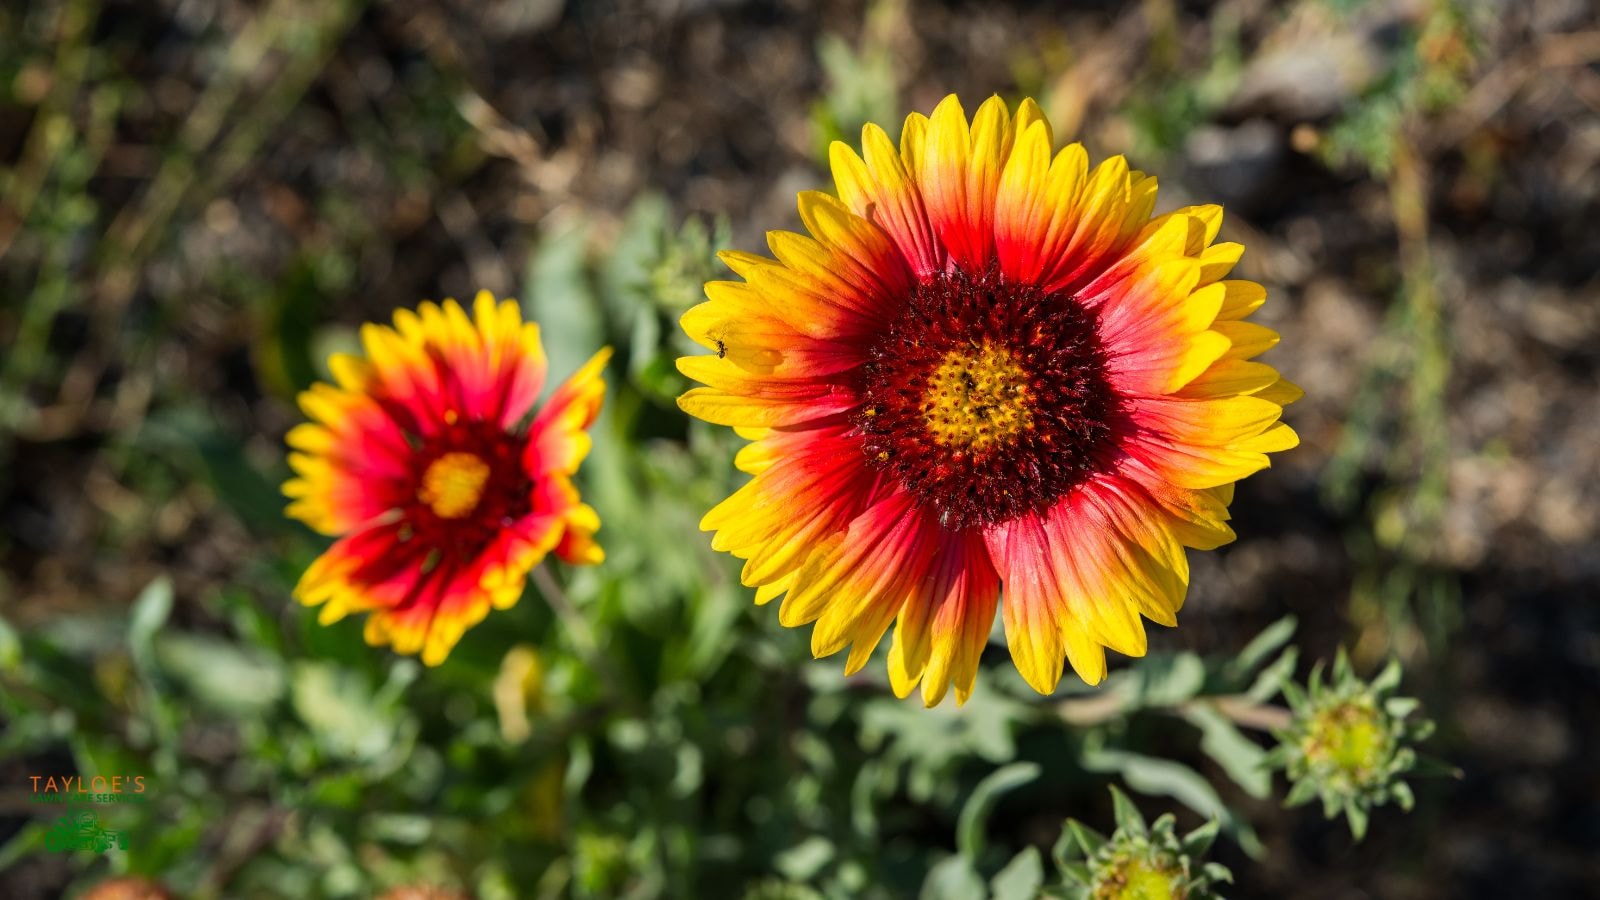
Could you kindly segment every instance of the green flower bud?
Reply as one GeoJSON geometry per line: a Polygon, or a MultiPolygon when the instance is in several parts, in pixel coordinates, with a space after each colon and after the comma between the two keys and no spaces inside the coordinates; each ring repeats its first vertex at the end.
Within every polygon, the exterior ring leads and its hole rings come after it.
{"type": "Polygon", "coordinates": [[[1166,813],[1149,826],[1125,794],[1112,787],[1118,829],[1108,839],[1078,821],[1069,819],[1056,846],[1055,858],[1066,882],[1067,895],[1078,900],[1209,900],[1214,882],[1231,882],[1231,873],[1220,864],[1199,862],[1216,835],[1218,825],[1214,821],[1180,838],[1175,832],[1175,818],[1166,813]]]}
{"type": "Polygon", "coordinates": [[[1356,839],[1364,837],[1370,810],[1392,801],[1409,811],[1413,801],[1412,789],[1399,777],[1417,767],[1418,761],[1414,746],[1432,733],[1433,723],[1412,715],[1419,705],[1415,699],[1390,696],[1400,683],[1401,669],[1393,662],[1369,683],[1356,677],[1342,648],[1335,661],[1331,683],[1324,684],[1321,666],[1315,668],[1305,689],[1287,681],[1282,688],[1295,716],[1290,726],[1276,733],[1281,744],[1267,756],[1270,764],[1283,769],[1293,784],[1285,803],[1291,807],[1320,798],[1328,819],[1343,813],[1356,839]]]}

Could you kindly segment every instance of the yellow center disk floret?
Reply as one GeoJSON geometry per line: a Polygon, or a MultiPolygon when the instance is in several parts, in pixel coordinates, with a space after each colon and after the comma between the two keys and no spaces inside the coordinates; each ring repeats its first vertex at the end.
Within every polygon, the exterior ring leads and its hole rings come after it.
{"type": "Polygon", "coordinates": [[[461,518],[471,513],[477,505],[490,474],[490,466],[475,454],[463,452],[451,452],[438,457],[425,471],[418,492],[418,499],[430,507],[437,516],[444,519],[461,518]]]}
{"type": "Polygon", "coordinates": [[[982,452],[1032,427],[1031,394],[1027,372],[1008,348],[985,342],[981,346],[951,350],[927,378],[922,410],[929,432],[938,444],[967,448],[974,452],[982,452]]]}

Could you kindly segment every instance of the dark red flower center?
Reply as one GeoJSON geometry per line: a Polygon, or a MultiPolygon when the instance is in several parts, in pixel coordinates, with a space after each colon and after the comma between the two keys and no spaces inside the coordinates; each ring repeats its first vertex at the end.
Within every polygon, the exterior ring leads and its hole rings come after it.
{"type": "Polygon", "coordinates": [[[1105,465],[1116,399],[1105,376],[1106,363],[1094,315],[1073,297],[1006,280],[994,270],[975,276],[958,270],[919,283],[912,291],[903,314],[871,348],[856,385],[862,401],[855,420],[869,464],[895,475],[903,486],[934,508],[943,526],[955,530],[1004,521],[1028,512],[1039,512],[1105,465]]]}
{"type": "Polygon", "coordinates": [[[533,486],[523,467],[522,456],[527,436],[509,433],[492,422],[457,420],[438,433],[419,442],[417,476],[405,487],[400,506],[403,512],[401,532],[407,543],[457,559],[470,558],[485,549],[500,532],[531,512],[533,486]]]}

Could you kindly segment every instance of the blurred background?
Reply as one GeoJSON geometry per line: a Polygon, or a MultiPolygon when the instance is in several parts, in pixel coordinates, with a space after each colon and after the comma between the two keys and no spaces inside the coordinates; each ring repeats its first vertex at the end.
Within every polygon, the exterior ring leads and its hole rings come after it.
{"type": "Polygon", "coordinates": [[[993,3],[689,0],[251,0],[39,0],[0,8],[0,897],[68,897],[115,873],[159,878],[178,897],[355,898],[422,881],[485,897],[1022,897],[1038,887],[1027,874],[1070,816],[1110,830],[1112,782],[1148,813],[1225,824],[1212,856],[1233,869],[1232,897],[1575,897],[1600,893],[1600,258],[1600,10],[1583,0],[993,3]],[[1286,415],[1304,442],[1237,491],[1235,545],[1196,557],[1183,627],[1154,630],[1147,661],[1114,660],[1111,685],[1037,698],[993,642],[973,701],[928,712],[889,693],[880,659],[851,679],[759,608],[695,524],[735,484],[733,435],[678,414],[678,317],[723,270],[716,248],[764,249],[763,230],[799,227],[795,191],[826,186],[825,147],[875,120],[889,129],[954,90],[972,111],[986,95],[1039,98],[1058,135],[1161,176],[1161,210],[1207,201],[1227,206],[1222,238],[1247,245],[1239,271],[1272,293],[1258,318],[1284,335],[1268,359],[1308,392],[1286,415]],[[323,629],[288,597],[296,576],[326,543],[282,516],[283,433],[300,419],[293,400],[367,319],[480,288],[518,297],[543,326],[557,380],[604,342],[619,349],[582,485],[603,516],[604,567],[553,572],[581,616],[565,623],[536,591],[473,632],[437,671],[362,645],[358,620],[323,629]],[[1284,783],[1256,766],[1271,737],[1206,698],[1249,696],[1257,668],[1303,673],[1343,644],[1368,675],[1393,656],[1440,730],[1425,749],[1462,769],[1462,780],[1417,780],[1417,810],[1379,809],[1363,842],[1313,808],[1283,809],[1284,783]],[[60,810],[32,803],[32,774],[144,775],[148,802],[98,808],[127,850],[46,852],[44,834],[60,810]]]}

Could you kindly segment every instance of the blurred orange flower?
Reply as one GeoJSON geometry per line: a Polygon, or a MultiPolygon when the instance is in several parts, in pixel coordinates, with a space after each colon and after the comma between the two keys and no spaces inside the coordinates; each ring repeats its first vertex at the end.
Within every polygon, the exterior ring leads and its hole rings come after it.
{"type": "Polygon", "coordinates": [[[600,523],[571,481],[591,445],[587,430],[600,408],[606,388],[600,376],[610,351],[600,351],[533,413],[547,373],[538,325],[523,321],[517,303],[481,292],[470,316],[453,300],[395,313],[393,327],[367,324],[361,333],[366,358],[340,354],[329,360],[336,384],[318,383],[300,396],[300,405],[311,420],[288,434],[294,478],[285,484],[289,515],[338,540],[306,570],[294,593],[304,604],[321,606],[320,622],[331,623],[353,612],[367,612],[365,639],[438,665],[466,631],[494,609],[515,605],[530,571],[552,550],[566,562],[592,564],[604,556],[592,537],[600,523]]]}

